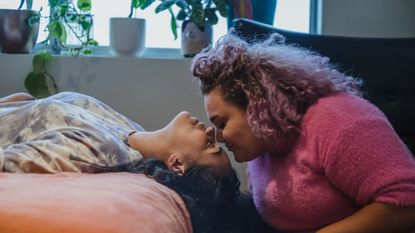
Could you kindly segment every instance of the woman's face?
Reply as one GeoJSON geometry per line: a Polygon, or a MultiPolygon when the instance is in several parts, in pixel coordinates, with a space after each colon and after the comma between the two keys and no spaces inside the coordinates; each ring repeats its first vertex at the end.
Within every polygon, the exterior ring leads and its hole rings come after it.
{"type": "Polygon", "coordinates": [[[254,136],[251,129],[248,124],[246,113],[247,112],[230,102],[225,100],[221,92],[216,88],[205,96],[205,109],[210,120],[215,126],[217,130],[216,138],[218,142],[224,143],[229,150],[232,151],[237,162],[243,162],[252,160],[256,158],[261,154],[265,152],[265,147],[261,140],[260,140],[254,136]]]}
{"type": "Polygon", "coordinates": [[[204,124],[187,112],[181,112],[173,119],[169,125],[171,127],[172,137],[175,145],[173,145],[179,153],[185,165],[185,170],[195,166],[203,166],[212,168],[216,173],[226,175],[231,169],[231,165],[228,156],[215,140],[215,133],[212,127],[207,128],[204,124]]]}

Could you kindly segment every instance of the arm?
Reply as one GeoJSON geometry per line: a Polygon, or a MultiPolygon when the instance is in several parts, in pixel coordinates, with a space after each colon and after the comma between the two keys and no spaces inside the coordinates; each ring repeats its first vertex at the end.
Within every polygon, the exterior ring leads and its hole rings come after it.
{"type": "Polygon", "coordinates": [[[35,98],[31,95],[26,93],[16,93],[14,94],[13,94],[0,98],[0,103],[5,103],[9,102],[22,101],[32,100],[35,98]]]}
{"type": "Polygon", "coordinates": [[[359,211],[322,229],[318,233],[341,232],[357,233],[408,232],[415,229],[415,163],[414,159],[383,115],[372,109],[366,116],[353,116],[353,120],[349,122],[339,129],[335,135],[328,139],[334,141],[323,160],[326,175],[331,183],[362,207],[359,211]]]}
{"type": "Polygon", "coordinates": [[[389,233],[396,233],[400,232],[402,233],[411,232],[411,230],[415,230],[415,207],[401,207],[383,204],[381,203],[373,203],[368,205],[356,213],[342,220],[332,224],[318,231],[317,233],[389,233]]]}

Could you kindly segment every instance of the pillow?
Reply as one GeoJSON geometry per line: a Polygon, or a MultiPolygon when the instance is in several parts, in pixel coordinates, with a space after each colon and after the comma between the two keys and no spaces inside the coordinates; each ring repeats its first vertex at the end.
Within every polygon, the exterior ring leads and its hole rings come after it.
{"type": "Polygon", "coordinates": [[[97,174],[75,173],[35,174],[0,173],[0,232],[21,233],[67,233],[128,233],[155,233],[159,232],[180,233],[192,232],[190,217],[184,202],[176,192],[141,174],[123,173],[105,173],[97,174]]]}

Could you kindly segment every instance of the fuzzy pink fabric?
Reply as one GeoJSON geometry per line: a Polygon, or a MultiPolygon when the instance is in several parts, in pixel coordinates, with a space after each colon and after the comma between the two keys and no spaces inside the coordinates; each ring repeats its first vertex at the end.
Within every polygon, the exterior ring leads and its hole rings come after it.
{"type": "Polygon", "coordinates": [[[321,99],[309,109],[303,121],[301,135],[294,148],[287,156],[279,157],[268,155],[263,155],[248,164],[250,183],[255,203],[261,215],[269,224],[285,232],[314,232],[327,225],[333,223],[353,214],[365,205],[374,202],[387,203],[404,206],[415,205],[415,163],[414,158],[395,132],[384,115],[376,107],[365,100],[345,93],[321,99]]]}
{"type": "Polygon", "coordinates": [[[84,173],[32,174],[0,173],[0,232],[5,233],[130,233],[138,232],[143,233],[192,233],[190,218],[184,203],[177,193],[151,179],[143,175],[127,173],[88,174],[84,173]]]}

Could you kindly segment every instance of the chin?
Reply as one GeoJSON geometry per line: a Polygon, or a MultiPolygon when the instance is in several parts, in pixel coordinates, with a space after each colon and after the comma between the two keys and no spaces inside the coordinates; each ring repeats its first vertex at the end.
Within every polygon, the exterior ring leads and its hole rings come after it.
{"type": "Polygon", "coordinates": [[[258,156],[259,155],[253,156],[249,154],[240,154],[234,153],[234,157],[235,161],[239,163],[252,161],[253,160],[257,158],[258,156]]]}
{"type": "Polygon", "coordinates": [[[240,163],[244,162],[249,161],[248,158],[247,160],[245,155],[238,155],[234,153],[234,158],[236,162],[240,163]]]}

